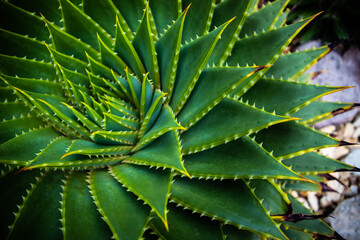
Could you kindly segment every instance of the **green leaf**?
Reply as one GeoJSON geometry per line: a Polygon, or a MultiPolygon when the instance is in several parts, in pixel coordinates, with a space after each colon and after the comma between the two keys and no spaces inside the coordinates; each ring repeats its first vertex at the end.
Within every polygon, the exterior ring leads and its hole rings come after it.
{"type": "Polygon", "coordinates": [[[152,85],[147,78],[148,74],[146,74],[143,80],[141,90],[141,96],[139,110],[140,119],[143,120],[145,117],[145,115],[149,109],[151,105],[151,103],[153,96],[153,87],[152,85]]]}
{"type": "Polygon", "coordinates": [[[116,34],[114,51],[117,53],[120,58],[124,60],[133,72],[138,76],[142,76],[145,72],[144,66],[143,65],[138,55],[138,54],[131,43],[119,21],[120,20],[117,20],[116,25],[116,34]]]}
{"type": "Polygon", "coordinates": [[[27,164],[23,170],[27,170],[33,168],[40,167],[44,167],[51,166],[52,163],[56,163],[61,162],[60,160],[72,142],[72,139],[71,139],[67,137],[59,137],[59,138],[52,140],[45,148],[41,150],[33,160],[27,164]]]}
{"type": "MultiPolygon", "coordinates": [[[[183,45],[187,41],[191,41],[191,39],[195,39],[198,36],[202,36],[209,30],[214,10],[215,4],[215,0],[182,0],[181,3],[184,10],[191,4],[190,8],[188,12],[188,16],[186,17],[184,27],[182,41],[183,45]]],[[[224,23],[225,21],[221,22],[224,23]]]]}
{"type": "Polygon", "coordinates": [[[40,152],[39,152],[37,157],[26,166],[23,170],[26,170],[34,168],[54,168],[75,167],[83,169],[90,167],[109,165],[118,162],[123,158],[122,154],[130,153],[132,147],[124,146],[107,146],[101,145],[85,140],[73,140],[67,137],[60,137],[53,141],[40,152]],[[103,158],[97,159],[91,159],[91,156],[97,156],[102,155],[103,158]],[[104,157],[105,155],[108,156],[114,155],[111,157],[104,157]]]}
{"type": "Polygon", "coordinates": [[[62,192],[61,211],[61,219],[63,236],[67,239],[102,239],[111,237],[111,232],[104,221],[101,218],[101,216],[97,210],[86,182],[86,172],[72,172],[66,181],[63,193],[62,192]]]}
{"type": "Polygon", "coordinates": [[[115,74],[112,70],[112,69],[104,65],[90,56],[88,55],[87,54],[89,64],[90,64],[91,73],[95,76],[100,77],[111,80],[114,79],[116,80],[114,76],[115,76],[115,74]]]}
{"type": "Polygon", "coordinates": [[[178,66],[173,94],[170,103],[170,105],[176,114],[179,112],[185,103],[193,89],[201,73],[205,67],[208,60],[214,48],[222,33],[226,27],[232,20],[231,20],[226,23],[220,26],[220,27],[182,47],[181,47],[178,66]]]}
{"type": "Polygon", "coordinates": [[[314,152],[310,152],[293,158],[283,160],[282,163],[288,166],[292,166],[293,170],[302,174],[307,174],[312,173],[310,174],[327,173],[332,172],[338,169],[342,169],[351,170],[353,167],[349,165],[314,152]]]}
{"type": "Polygon", "coordinates": [[[136,142],[138,134],[138,132],[134,131],[122,131],[118,132],[104,131],[96,131],[98,132],[93,132],[90,137],[91,139],[97,143],[102,144],[127,145],[134,145],[136,142]]]}
{"type": "Polygon", "coordinates": [[[92,171],[89,176],[89,184],[94,201],[105,222],[107,223],[113,234],[113,239],[138,239],[141,237],[149,216],[150,210],[148,207],[142,205],[141,202],[137,201],[135,195],[132,194],[126,191],[126,188],[121,186],[107,171],[92,171]]]}
{"type": "Polygon", "coordinates": [[[241,39],[237,41],[231,54],[231,56],[227,59],[227,63],[232,66],[239,64],[241,66],[250,65],[254,64],[259,66],[260,65],[265,65],[274,63],[279,56],[279,54],[283,52],[287,46],[302,28],[314,18],[312,17],[311,19],[307,19],[293,24],[288,26],[255,35],[241,39]]]}
{"type": "Polygon", "coordinates": [[[154,82],[154,87],[160,89],[160,83],[159,68],[156,53],[154,39],[150,23],[149,12],[149,6],[147,5],[145,9],[144,13],[139,26],[136,32],[134,39],[132,43],[139,56],[142,61],[147,72],[149,72],[149,76],[154,82]]]}
{"type": "Polygon", "coordinates": [[[103,121],[102,123],[103,118],[96,110],[87,104],[83,102],[82,103],[84,106],[86,110],[86,113],[89,119],[90,120],[95,123],[99,126],[103,126],[103,121]]]}
{"type": "Polygon", "coordinates": [[[136,108],[138,109],[140,108],[141,94],[141,88],[142,86],[139,79],[133,75],[131,73],[130,75],[127,69],[126,73],[126,77],[130,91],[131,95],[131,98],[134,103],[136,108]]]}
{"type": "Polygon", "coordinates": [[[160,113],[162,108],[163,98],[165,94],[160,91],[161,90],[156,90],[154,94],[153,93],[153,97],[149,110],[146,112],[145,117],[141,125],[141,127],[139,131],[139,138],[143,136],[147,131],[149,131],[155,122],[160,113]]]}
{"type": "Polygon", "coordinates": [[[262,180],[254,179],[256,180],[251,180],[249,184],[251,187],[255,189],[254,192],[258,199],[261,199],[263,205],[265,209],[267,209],[271,215],[278,214],[284,214],[288,211],[290,202],[286,194],[281,188],[282,187],[278,184],[274,182],[276,181],[272,179],[270,180],[262,180]]]}
{"type": "MultiPolygon", "coordinates": [[[[81,134],[73,129],[78,129],[88,131],[84,129],[75,121],[78,121],[76,117],[65,105],[61,104],[67,100],[61,97],[44,94],[40,94],[26,91],[15,88],[21,97],[23,101],[30,104],[43,119],[53,125],[59,131],[74,137],[79,137],[81,134]],[[55,115],[54,110],[58,116],[55,115]]],[[[87,136],[85,132],[81,132],[85,137],[87,136]]]]}
{"type": "Polygon", "coordinates": [[[108,96],[103,96],[106,98],[110,111],[110,113],[116,115],[120,117],[129,117],[134,119],[138,119],[138,114],[131,106],[131,105],[122,100],[114,98],[112,98],[108,96]]]}
{"type": "Polygon", "coordinates": [[[181,13],[182,7],[181,8],[181,4],[182,3],[177,0],[151,0],[150,3],[151,12],[152,12],[157,29],[157,32],[161,34],[167,29],[169,25],[171,25],[173,20],[176,20],[181,13]]]}
{"type": "Polygon", "coordinates": [[[77,154],[92,156],[93,155],[124,155],[130,153],[132,147],[126,146],[114,146],[104,145],[98,144],[90,141],[79,139],[75,139],[69,147],[66,152],[66,154],[62,155],[62,158],[66,157],[70,155],[77,154]]]}
{"type": "Polygon", "coordinates": [[[35,117],[35,116],[30,115],[28,116],[21,116],[17,118],[12,118],[8,120],[2,121],[0,123],[0,132],[1,136],[0,143],[3,143],[11,139],[17,135],[21,134],[25,131],[29,131],[30,129],[37,128],[43,125],[43,123],[39,117],[35,117]]]}
{"type": "Polygon", "coordinates": [[[133,151],[140,149],[151,141],[170,131],[178,129],[185,129],[180,125],[178,124],[173,113],[171,109],[168,105],[164,105],[166,106],[162,107],[161,111],[153,126],[144,134],[136,145],[133,151]]]}
{"type": "Polygon", "coordinates": [[[134,119],[123,117],[119,117],[115,115],[108,113],[104,113],[105,117],[105,122],[104,127],[105,125],[105,130],[110,131],[125,131],[138,130],[140,125],[138,121],[134,119]]]}
{"type": "Polygon", "coordinates": [[[289,181],[285,181],[285,183],[283,183],[283,189],[287,191],[299,191],[308,192],[308,191],[320,193],[322,192],[322,189],[319,183],[311,182],[307,182],[289,181]]]}
{"type": "Polygon", "coordinates": [[[52,172],[39,179],[28,193],[19,209],[19,211],[16,215],[15,220],[10,229],[10,231],[6,239],[25,239],[31,237],[35,239],[62,239],[60,228],[61,226],[59,220],[61,216],[59,211],[61,196],[60,197],[61,187],[61,181],[64,177],[64,173],[60,172],[52,172]],[[35,222],[37,223],[36,225],[32,224],[35,222]],[[49,204],[50,201],[53,204],[49,204]]]}
{"type": "Polygon", "coordinates": [[[221,39],[217,44],[209,60],[209,64],[221,65],[225,62],[226,58],[230,55],[235,43],[238,39],[239,34],[244,22],[248,15],[250,10],[252,0],[244,0],[240,1],[234,0],[225,0],[227,1],[222,1],[216,6],[214,12],[214,16],[211,25],[211,30],[232,18],[236,17],[229,25],[225,30],[223,34],[221,39]]]}
{"type": "Polygon", "coordinates": [[[0,21],[0,28],[24,35],[28,35],[33,38],[37,38],[41,41],[49,42],[49,33],[46,28],[42,19],[34,14],[33,14],[5,1],[0,1],[0,14],[2,17],[2,21],[0,21]]]}
{"type": "Polygon", "coordinates": [[[6,103],[0,102],[0,120],[2,121],[6,120],[10,120],[14,118],[19,118],[24,115],[28,115],[30,112],[30,110],[24,103],[17,101],[13,102],[4,102],[6,103]]]}
{"type": "Polygon", "coordinates": [[[279,28],[284,26],[287,20],[288,16],[291,11],[290,9],[286,9],[286,10],[282,12],[280,16],[278,18],[276,23],[274,24],[274,28],[279,28]]]}
{"type": "Polygon", "coordinates": [[[173,88],[174,86],[179,57],[181,44],[182,35],[183,27],[188,8],[184,12],[163,34],[157,42],[155,46],[159,62],[159,66],[161,85],[161,89],[168,94],[169,98],[172,94],[173,88]]]}
{"type": "MultiPolygon", "coordinates": [[[[62,85],[64,91],[64,95],[67,96],[67,100],[73,105],[77,106],[79,108],[83,107],[80,104],[81,101],[79,97],[81,96],[80,89],[82,89],[85,91],[87,91],[87,89],[78,85],[73,84],[73,83],[65,78],[65,76],[63,76],[64,82],[62,85]]],[[[63,103],[64,105],[68,107],[66,103],[63,103]]],[[[72,112],[75,114],[73,110],[72,112]]]]}
{"type": "Polygon", "coordinates": [[[333,138],[327,136],[323,134],[305,126],[294,122],[289,122],[285,123],[279,124],[263,130],[256,134],[256,140],[258,143],[263,142],[263,147],[269,151],[273,151],[274,156],[276,156],[279,160],[294,157],[314,150],[323,148],[328,147],[339,146],[340,142],[333,138]]]}
{"type": "Polygon", "coordinates": [[[123,0],[121,1],[113,1],[113,2],[120,11],[125,21],[128,25],[133,33],[138,29],[139,24],[139,20],[143,19],[142,18],[145,7],[145,1],[143,0],[123,0]]]}
{"type": "Polygon", "coordinates": [[[11,3],[25,10],[36,13],[38,15],[43,14],[49,21],[54,22],[57,26],[62,26],[62,21],[61,23],[62,15],[60,10],[59,12],[59,9],[60,5],[58,1],[38,0],[29,1],[17,0],[10,0],[11,3]]]}
{"type": "Polygon", "coordinates": [[[145,165],[161,167],[171,168],[181,172],[188,175],[184,167],[180,147],[179,137],[176,131],[170,131],[157,138],[149,145],[142,149],[135,152],[123,161],[140,165],[145,165]]]}
{"type": "Polygon", "coordinates": [[[13,138],[6,142],[0,145],[0,162],[2,163],[22,165],[26,164],[29,161],[35,158],[38,153],[52,141],[59,136],[57,132],[50,128],[43,128],[39,129],[33,130],[13,138]]]}
{"type": "Polygon", "coordinates": [[[63,91],[62,86],[60,83],[50,80],[44,80],[25,78],[17,77],[13,77],[2,75],[0,75],[0,79],[1,78],[6,81],[7,84],[16,88],[17,88],[31,92],[43,94],[46,94],[59,96],[63,96],[63,91]]]}
{"type": "Polygon", "coordinates": [[[102,39],[101,39],[98,34],[98,39],[101,57],[102,64],[106,65],[107,66],[115,71],[119,74],[122,74],[124,77],[126,73],[125,71],[126,67],[127,67],[124,61],[113,52],[113,50],[106,46],[102,39]]]}
{"type": "Polygon", "coordinates": [[[312,82],[310,81],[314,78],[313,77],[316,73],[314,74],[310,72],[306,72],[308,73],[305,73],[297,78],[296,81],[300,83],[307,83],[312,82]]]}
{"type": "Polygon", "coordinates": [[[0,101],[4,104],[6,104],[10,102],[14,102],[18,100],[19,100],[17,95],[13,92],[15,91],[3,81],[3,78],[0,78],[1,81],[0,82],[1,85],[5,85],[4,87],[0,87],[0,101]]]}
{"type": "Polygon", "coordinates": [[[16,76],[26,78],[48,79],[52,81],[57,79],[56,73],[55,69],[53,65],[48,63],[32,60],[4,55],[0,54],[0,71],[2,75],[16,76]]]}
{"type": "Polygon", "coordinates": [[[83,0],[82,5],[84,12],[109,33],[113,36],[115,36],[116,28],[115,26],[116,22],[116,17],[121,14],[112,1],[108,0],[99,1],[93,0],[83,0]]]}
{"type": "Polygon", "coordinates": [[[343,112],[351,109],[354,105],[350,103],[325,102],[321,101],[315,101],[301,109],[292,115],[294,117],[301,118],[303,123],[309,124],[318,122],[319,121],[333,116],[343,112]]]}
{"type": "Polygon", "coordinates": [[[244,35],[248,35],[250,36],[254,34],[254,31],[258,33],[262,31],[267,31],[272,28],[277,21],[280,15],[283,11],[289,1],[290,0],[278,0],[274,2],[271,2],[246,18],[246,19],[239,35],[241,39],[242,38],[246,36],[244,35]]]}
{"type": "Polygon", "coordinates": [[[61,7],[63,17],[63,21],[66,32],[71,35],[90,45],[97,50],[99,49],[97,38],[97,33],[108,47],[113,45],[111,37],[105,30],[100,27],[98,23],[97,23],[72,3],[68,0],[59,0],[61,7]]]}
{"type": "Polygon", "coordinates": [[[62,103],[65,105],[70,109],[82,124],[92,132],[101,130],[101,128],[95,123],[88,118],[80,112],[75,109],[74,107],[69,105],[65,103],[62,103]]]}
{"type": "MultiPolygon", "coordinates": [[[[123,77],[119,76],[112,71],[111,70],[113,77],[120,88],[122,92],[121,94],[124,95],[122,99],[125,99],[121,101],[128,101],[134,104],[135,104],[130,87],[130,82],[129,84],[128,80],[123,77]]],[[[108,95],[104,95],[105,97],[108,95]]],[[[117,98],[112,98],[114,99],[118,98],[116,97],[117,98]]],[[[108,97],[110,97],[109,95],[108,97]]]]}
{"type": "MultiPolygon", "coordinates": [[[[50,33],[53,44],[49,47],[53,47],[56,51],[65,54],[69,56],[73,56],[83,61],[87,61],[87,54],[94,58],[98,58],[98,52],[91,46],[84,43],[84,42],[56,26],[45,20],[46,25],[50,33]]],[[[96,41],[97,45],[96,49],[98,49],[98,44],[96,41]]]]}
{"type": "Polygon", "coordinates": [[[292,120],[291,118],[286,118],[268,113],[259,109],[257,109],[239,101],[230,98],[226,98],[214,108],[196,124],[187,131],[183,132],[181,136],[183,143],[183,153],[188,154],[211,148],[257,131],[274,124],[292,120]]]}
{"type": "Polygon", "coordinates": [[[171,190],[172,194],[172,199],[183,206],[195,211],[201,212],[205,215],[229,224],[237,226],[239,228],[249,230],[277,239],[286,239],[286,238],[267,213],[259,201],[254,195],[251,189],[241,180],[237,181],[228,180],[220,181],[190,180],[191,179],[176,178],[171,190]],[[257,219],[257,221],[253,223],[252,219],[257,219]]]}
{"type": "Polygon", "coordinates": [[[45,45],[41,42],[25,36],[4,30],[0,28],[0,53],[12,56],[20,57],[24,57],[34,59],[34,58],[39,61],[43,60],[47,62],[51,61],[51,57],[45,45]]]}
{"type": "MultiPolygon", "coordinates": [[[[66,123],[66,124],[84,137],[89,139],[90,133],[90,132],[79,123],[77,122],[77,118],[75,114],[65,106],[64,105],[57,102],[58,98],[54,100],[56,101],[48,101],[40,99],[36,99],[39,101],[43,103],[49,108],[50,108],[53,113],[53,115],[56,115],[61,121],[66,123]]],[[[50,100],[53,100],[53,98],[50,98],[50,100]]]]}
{"type": "Polygon", "coordinates": [[[256,107],[265,109],[265,111],[271,112],[275,111],[276,114],[285,115],[289,115],[299,110],[313,101],[328,94],[343,90],[343,87],[334,87],[314,85],[273,79],[260,79],[255,85],[242,96],[242,99],[250,104],[256,104],[256,107]]]}
{"type": "MultiPolygon", "coordinates": [[[[89,78],[93,94],[92,95],[96,97],[96,96],[101,95],[108,95],[112,97],[118,97],[116,93],[112,91],[111,87],[109,87],[113,85],[112,84],[102,77],[98,76],[100,75],[95,75],[92,73],[88,71],[87,70],[88,78],[89,78]]],[[[113,88],[117,89],[116,87],[113,88]]]]}
{"type": "Polygon", "coordinates": [[[5,175],[0,178],[0,190],[1,194],[0,203],[0,223],[1,221],[0,230],[0,238],[5,239],[10,229],[8,227],[13,223],[15,219],[15,215],[13,213],[18,211],[18,205],[20,206],[23,201],[22,197],[27,195],[28,189],[31,189],[31,184],[33,184],[38,180],[35,178],[40,177],[40,172],[35,170],[31,171],[21,172],[12,171],[5,175]]]}
{"type": "Polygon", "coordinates": [[[167,204],[171,185],[172,177],[170,170],[154,170],[144,166],[139,166],[127,164],[121,164],[111,168],[112,175],[127,188],[152,208],[161,219],[168,230],[167,215],[167,204]]]}
{"type": "Polygon", "coordinates": [[[185,239],[189,240],[212,239],[222,239],[221,229],[219,223],[208,218],[202,218],[197,214],[192,214],[189,210],[185,211],[179,208],[174,206],[174,204],[170,204],[169,207],[168,219],[169,221],[169,231],[165,228],[160,218],[156,217],[153,218],[150,223],[151,228],[156,232],[156,234],[162,237],[162,239],[185,239]]]}
{"type": "MultiPolygon", "coordinates": [[[[90,92],[87,88],[79,85],[73,84],[70,80],[66,80],[66,84],[64,85],[68,88],[64,91],[66,91],[68,97],[68,101],[70,101],[72,105],[76,106],[79,109],[83,110],[84,108],[82,104],[81,103],[82,101],[86,101],[86,97],[84,97],[84,93],[85,93],[89,94],[90,92]]],[[[86,118],[74,109],[74,107],[70,108],[68,107],[70,106],[65,103],[62,103],[66,106],[71,110],[78,119],[78,120],[86,118]]],[[[82,122],[84,125],[83,121],[82,122]]]]}
{"type": "Polygon", "coordinates": [[[249,231],[244,230],[240,230],[234,226],[228,225],[223,225],[222,229],[223,233],[226,237],[226,240],[237,240],[241,239],[252,240],[259,240],[261,239],[260,235],[253,233],[249,231]]]}
{"type": "Polygon", "coordinates": [[[297,230],[290,228],[282,228],[282,229],[286,235],[289,239],[309,240],[313,240],[313,234],[297,230]]]}
{"type": "Polygon", "coordinates": [[[202,73],[189,98],[180,112],[177,117],[180,123],[186,128],[190,127],[200,120],[204,116],[214,107],[220,102],[236,87],[246,78],[250,76],[256,70],[253,68],[221,67],[217,67],[215,68],[206,68],[202,73]]]}
{"type": "Polygon", "coordinates": [[[69,56],[65,54],[59,52],[53,49],[48,46],[48,49],[51,54],[53,60],[57,65],[59,67],[60,71],[63,71],[65,69],[69,70],[78,72],[82,74],[86,74],[86,69],[88,68],[88,64],[72,56],[69,56]]]}
{"type": "Polygon", "coordinates": [[[245,136],[241,138],[205,151],[189,155],[184,158],[185,162],[185,167],[191,176],[214,179],[215,178],[226,179],[251,178],[272,178],[299,179],[300,177],[294,172],[287,168],[273,157],[249,137],[245,136]]]}
{"type": "Polygon", "coordinates": [[[283,55],[281,55],[271,68],[266,72],[265,76],[269,77],[273,77],[278,79],[283,78],[283,79],[296,78],[303,74],[303,73],[318,61],[318,59],[322,57],[330,51],[330,50],[327,46],[299,52],[290,53],[283,55]]]}

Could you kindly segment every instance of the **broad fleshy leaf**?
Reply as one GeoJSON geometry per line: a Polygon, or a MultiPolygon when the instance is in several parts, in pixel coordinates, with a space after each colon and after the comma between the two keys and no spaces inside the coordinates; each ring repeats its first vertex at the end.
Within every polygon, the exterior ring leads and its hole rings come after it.
{"type": "Polygon", "coordinates": [[[169,197],[170,190],[172,179],[172,173],[168,170],[154,170],[143,166],[139,166],[128,164],[120,164],[122,165],[115,166],[110,169],[114,177],[127,188],[152,208],[161,219],[168,229],[167,212],[167,201],[169,197]]]}
{"type": "Polygon", "coordinates": [[[126,188],[122,187],[107,171],[92,171],[89,176],[89,184],[93,198],[98,209],[104,220],[108,225],[112,232],[115,239],[133,239],[141,237],[142,233],[147,221],[150,211],[148,207],[142,205],[141,202],[137,201],[135,195],[132,194],[126,191],[126,188]]]}
{"type": "Polygon", "coordinates": [[[179,204],[192,210],[199,211],[210,217],[214,217],[214,219],[218,219],[223,222],[232,224],[239,228],[250,229],[256,232],[260,232],[279,239],[287,239],[272,220],[246,183],[241,180],[235,182],[231,180],[215,181],[180,179],[176,178],[172,188],[172,198],[179,204]],[[255,216],[258,220],[255,227],[254,223],[251,220],[255,216]],[[217,194],[220,189],[222,194],[217,194]]]}
{"type": "Polygon", "coordinates": [[[62,194],[61,205],[61,214],[62,232],[65,238],[74,239],[83,239],[96,238],[94,239],[111,238],[111,232],[105,222],[100,218],[100,214],[97,210],[96,206],[93,202],[92,196],[89,189],[85,172],[72,172],[68,177],[65,183],[62,194]],[[84,214],[88,217],[83,218],[84,214]]]}

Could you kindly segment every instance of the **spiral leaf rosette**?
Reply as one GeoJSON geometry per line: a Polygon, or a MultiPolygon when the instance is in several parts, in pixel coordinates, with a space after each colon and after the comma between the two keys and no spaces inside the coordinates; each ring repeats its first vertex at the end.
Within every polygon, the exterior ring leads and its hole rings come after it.
{"type": "Polygon", "coordinates": [[[302,239],[339,237],[331,228],[289,194],[290,189],[319,191],[324,178],[316,175],[340,169],[350,171],[353,167],[318,154],[314,150],[347,144],[310,128],[311,124],[351,108],[352,104],[321,102],[319,97],[345,88],[313,85],[307,83],[312,74],[302,74],[331,49],[326,47],[285,54],[284,50],[295,36],[312,18],[285,26],[287,0],[278,0],[259,9],[255,0],[149,0],[33,0],[1,0],[0,9],[2,18],[0,25],[0,116],[0,169],[0,236],[5,239],[152,239],[154,235],[163,239],[302,239]]]}

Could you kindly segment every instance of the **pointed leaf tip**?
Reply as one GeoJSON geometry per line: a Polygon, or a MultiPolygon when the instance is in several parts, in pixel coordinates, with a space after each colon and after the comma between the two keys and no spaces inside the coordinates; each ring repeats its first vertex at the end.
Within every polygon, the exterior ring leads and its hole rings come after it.
{"type": "Polygon", "coordinates": [[[339,146],[344,146],[355,145],[359,145],[359,143],[352,143],[345,141],[341,140],[339,143],[339,146]]]}

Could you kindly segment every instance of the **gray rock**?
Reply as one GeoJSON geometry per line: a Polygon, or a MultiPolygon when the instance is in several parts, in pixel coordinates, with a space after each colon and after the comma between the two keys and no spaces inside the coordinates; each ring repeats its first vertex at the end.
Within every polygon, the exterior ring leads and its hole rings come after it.
{"type": "Polygon", "coordinates": [[[350,197],[357,195],[358,191],[359,190],[357,185],[351,185],[351,186],[347,191],[345,194],[345,196],[350,197]]]}
{"type": "Polygon", "coordinates": [[[356,120],[354,122],[354,126],[358,128],[360,127],[360,116],[358,116],[356,120]]]}
{"type": "MultiPolygon", "coordinates": [[[[332,51],[323,58],[316,64],[307,71],[310,72],[324,72],[313,79],[313,83],[318,83],[322,85],[339,86],[355,86],[355,87],[325,96],[322,99],[327,101],[334,102],[340,101],[346,103],[360,103],[360,50],[355,47],[351,47],[347,52],[342,55],[335,51],[332,51]]],[[[317,123],[315,127],[320,128],[332,124],[339,124],[347,122],[353,119],[358,112],[358,108],[342,114],[338,115],[333,118],[317,123]]],[[[320,41],[311,41],[299,47],[299,51],[307,48],[309,49],[313,46],[317,47],[321,46],[320,41]]]]}
{"type": "MultiPolygon", "coordinates": [[[[351,152],[348,156],[346,156],[343,161],[344,162],[353,166],[360,168],[360,149],[356,149],[352,151],[351,152]]],[[[360,173],[358,172],[353,172],[354,176],[360,176],[360,173]]]]}
{"type": "Polygon", "coordinates": [[[360,235],[360,195],[352,198],[345,200],[338,205],[335,210],[331,215],[333,218],[329,217],[327,220],[334,229],[336,231],[343,237],[348,240],[358,240],[360,235]]]}

